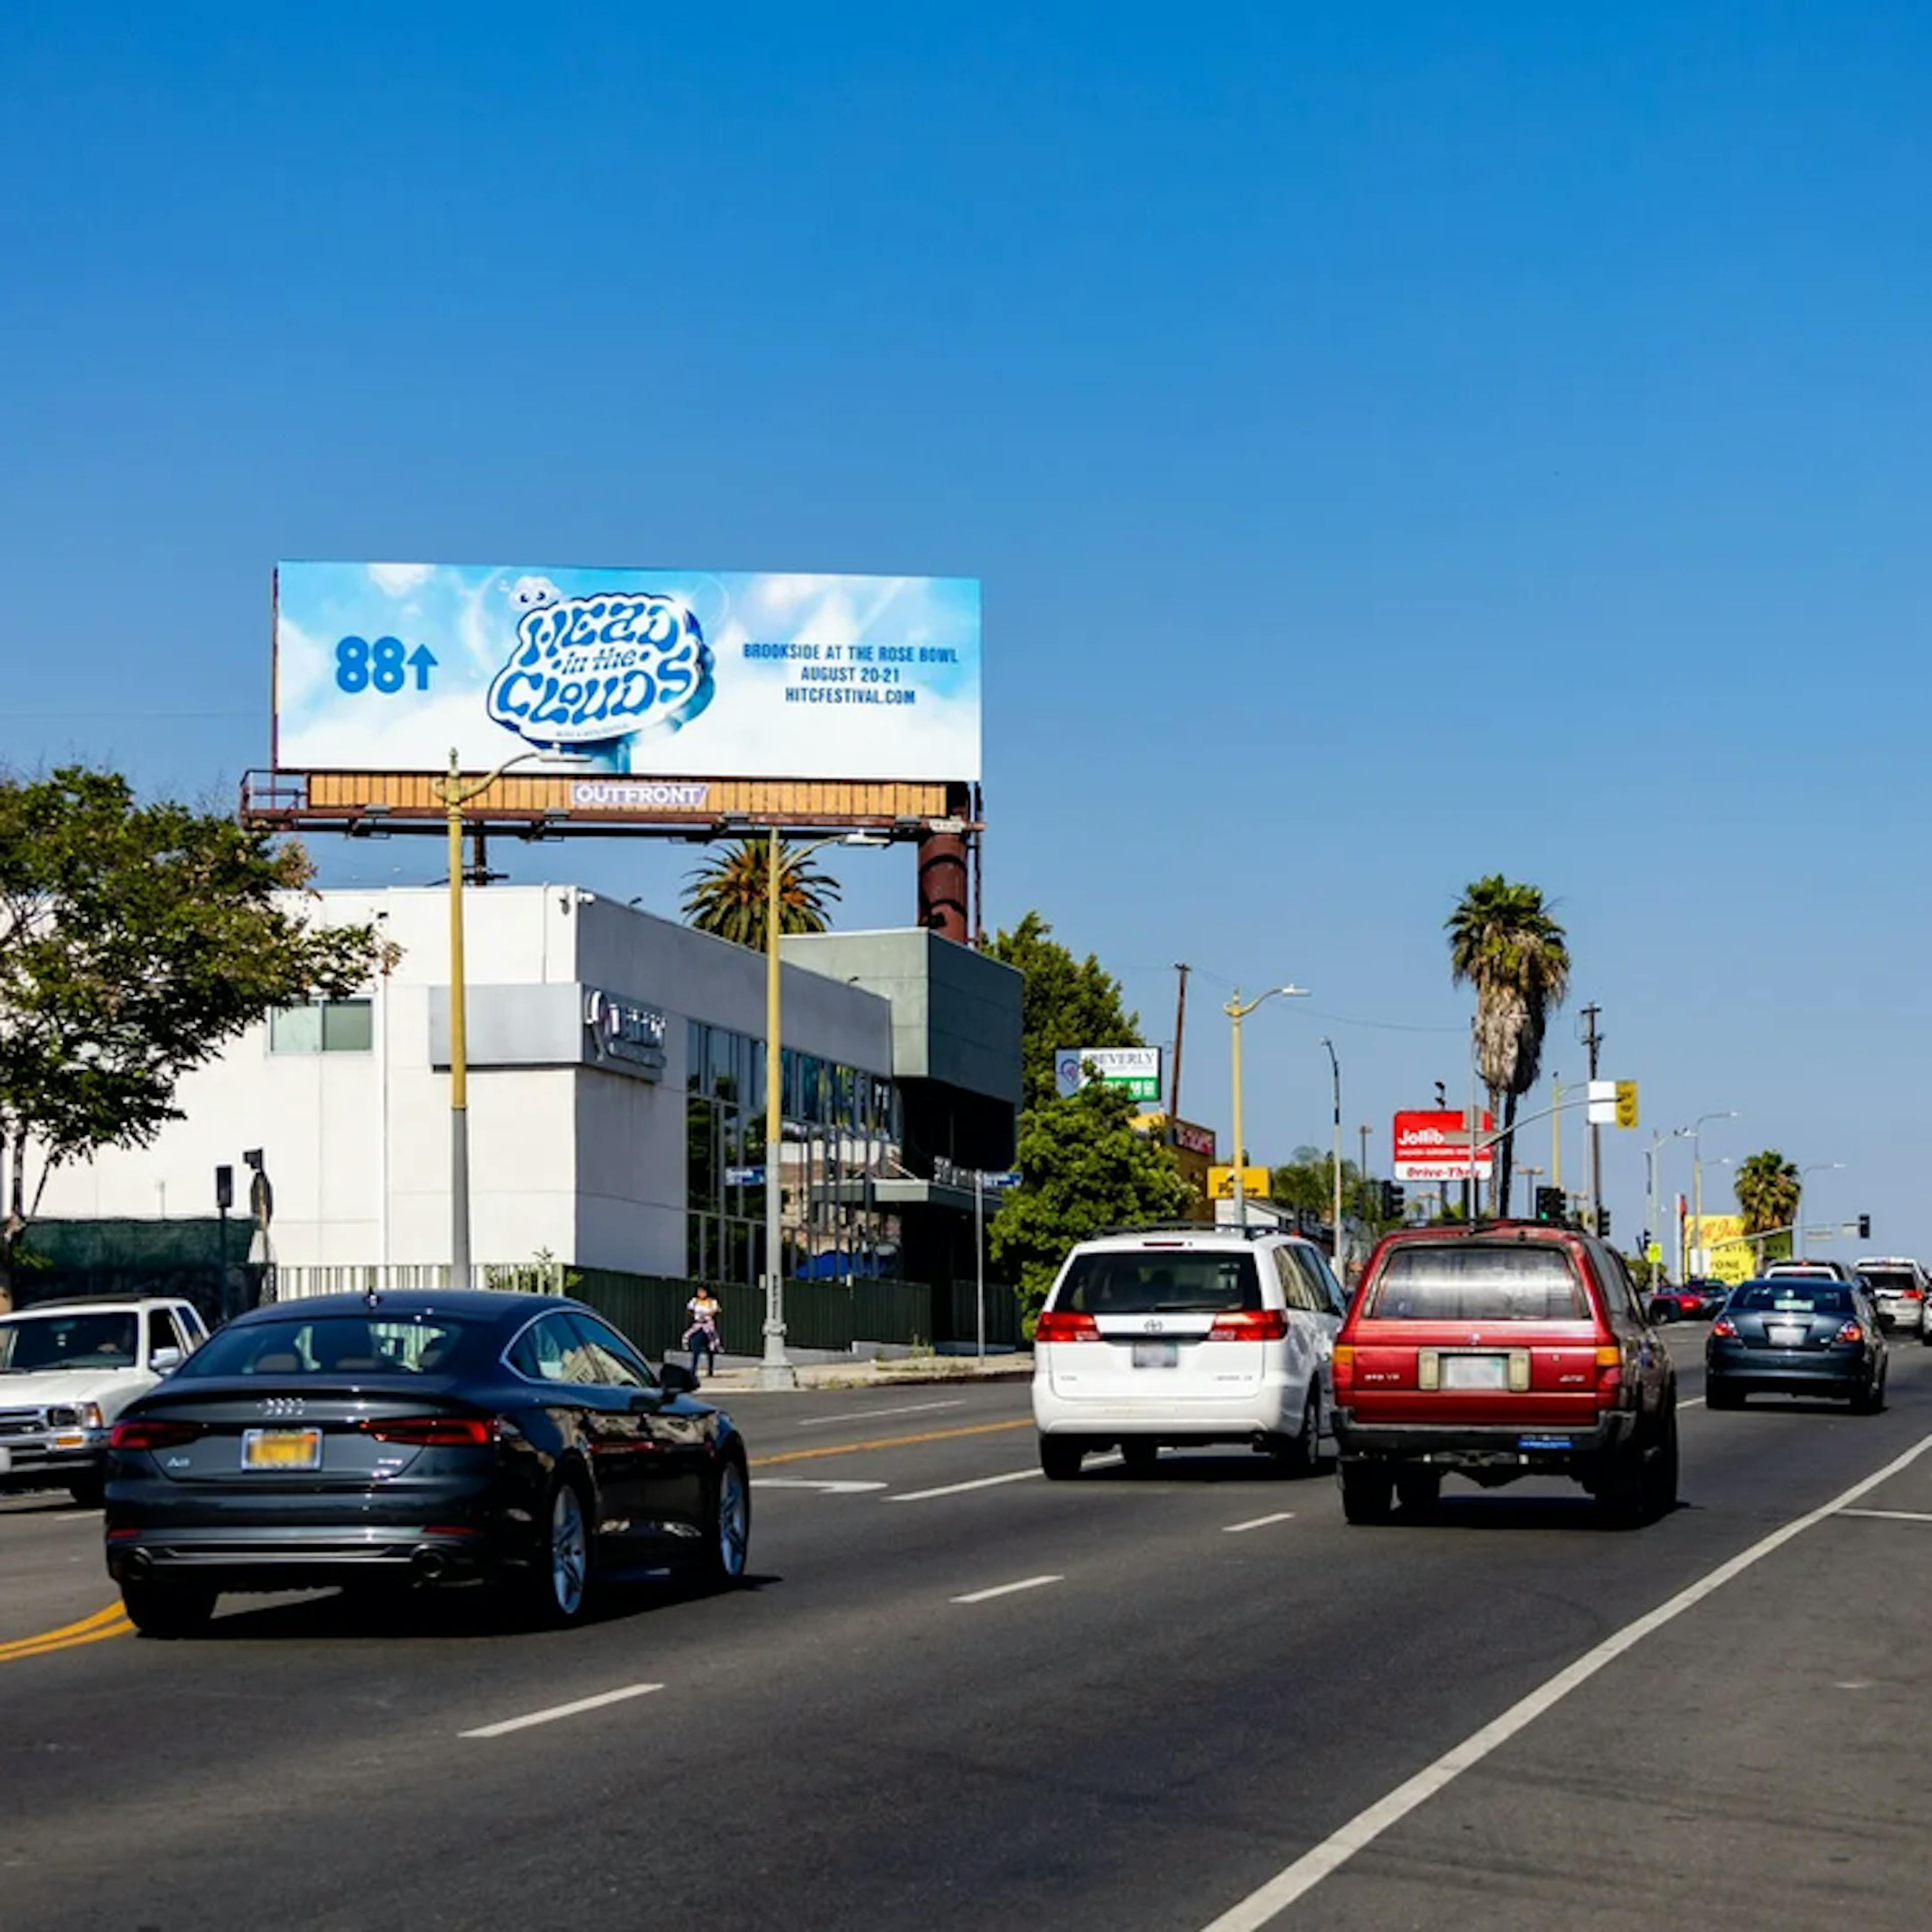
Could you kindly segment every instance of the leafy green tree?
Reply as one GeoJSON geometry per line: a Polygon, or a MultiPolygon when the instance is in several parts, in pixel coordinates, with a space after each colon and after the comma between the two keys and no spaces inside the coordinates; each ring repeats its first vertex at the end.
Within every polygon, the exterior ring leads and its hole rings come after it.
{"type": "MultiPolygon", "coordinates": [[[[698,928],[762,952],[765,950],[768,924],[769,838],[738,839],[724,852],[694,870],[681,906],[688,922],[698,928]]],[[[781,842],[779,850],[780,926],[782,934],[822,933],[830,925],[829,904],[841,896],[837,881],[810,863],[809,856],[781,842]]]]}
{"type": "Polygon", "coordinates": [[[1018,1163],[1024,1181],[1006,1196],[988,1232],[991,1252],[1001,1269],[1016,1278],[1028,1335],[1060,1265],[1073,1244],[1110,1226],[1134,1225],[1178,1217],[1189,1205],[1192,1193],[1180,1177],[1171,1149],[1134,1128],[1135,1102],[1124,1091],[1096,1082],[1066,1099],[1054,1098],[1024,1112],[1020,1127],[1018,1163]]]}
{"type": "MultiPolygon", "coordinates": [[[[1797,1166],[1776,1150],[1763,1150],[1740,1160],[1734,1172],[1734,1186],[1747,1236],[1768,1235],[1768,1230],[1791,1228],[1796,1221],[1802,1195],[1801,1177],[1797,1166]]],[[[1796,1252],[1791,1236],[1788,1234],[1758,1240],[1754,1244],[1759,1264],[1796,1252]]]]}
{"type": "Polygon", "coordinates": [[[1453,982],[1473,984],[1477,996],[1476,1028],[1478,1069],[1503,1129],[1492,1184],[1492,1209],[1498,1211],[1508,1203],[1514,1160],[1514,1130],[1520,1100],[1538,1080],[1548,1014],[1561,1004],[1568,990],[1570,964],[1564,929],[1550,913],[1540,888],[1508,880],[1499,873],[1472,882],[1447,922],[1453,982]]]}
{"type": "Polygon", "coordinates": [[[0,1306],[8,1304],[18,1248],[51,1172],[107,1147],[145,1147],[174,1118],[177,1083],[273,1008],[351,992],[368,981],[382,952],[370,927],[311,927],[294,895],[310,877],[302,849],[176,803],[138,804],[126,780],[113,773],[70,766],[36,781],[0,778],[0,1143],[5,1150],[0,1238],[0,1306]],[[30,1153],[40,1162],[38,1179],[28,1187],[30,1153]]]}
{"type": "Polygon", "coordinates": [[[1030,1110],[1057,1099],[1054,1057],[1060,1048],[1130,1047],[1143,1044],[1138,1015],[1124,1009],[1120,986],[1091,953],[1082,962],[1051,936],[1052,928],[1036,910],[1029,910],[1012,931],[1001,931],[984,949],[988,956],[1017,968],[1023,974],[1023,1106],[1030,1110]]]}

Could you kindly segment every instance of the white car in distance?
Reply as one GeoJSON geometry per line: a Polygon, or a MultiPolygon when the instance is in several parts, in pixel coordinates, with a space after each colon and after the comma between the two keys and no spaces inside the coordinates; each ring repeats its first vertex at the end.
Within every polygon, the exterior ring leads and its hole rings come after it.
{"type": "Polygon", "coordinates": [[[1272,1456],[1285,1473],[1312,1472],[1331,1432],[1330,1356],[1347,1300],[1322,1250],[1310,1240],[1275,1231],[1182,1223],[1082,1242],[1065,1262],[1037,1321],[1033,1399],[1042,1470],[1052,1480],[1076,1477],[1085,1454],[1118,1447],[1131,1474],[1150,1472],[1161,1448],[1242,1442],[1272,1456]]]}

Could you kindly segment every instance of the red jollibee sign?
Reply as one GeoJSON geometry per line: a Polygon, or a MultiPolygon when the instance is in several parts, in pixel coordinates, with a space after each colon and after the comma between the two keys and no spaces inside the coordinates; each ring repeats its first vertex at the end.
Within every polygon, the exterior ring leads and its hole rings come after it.
{"type": "MultiPolygon", "coordinates": [[[[1394,1115],[1393,1173],[1396,1181],[1458,1181],[1471,1178],[1470,1138],[1466,1114],[1459,1111],[1404,1111],[1394,1115]]],[[[1494,1148],[1480,1145],[1474,1155],[1474,1178],[1490,1179],[1494,1168],[1494,1148]]],[[[1493,1116],[1486,1110],[1481,1113],[1479,1138],[1493,1131],[1493,1116]]]]}

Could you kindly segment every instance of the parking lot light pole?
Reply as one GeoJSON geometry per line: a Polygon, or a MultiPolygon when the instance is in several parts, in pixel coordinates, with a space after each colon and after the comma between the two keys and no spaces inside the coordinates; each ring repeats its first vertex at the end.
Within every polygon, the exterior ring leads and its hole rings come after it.
{"type": "Polygon", "coordinates": [[[1289,984],[1271,988],[1245,1005],[1241,1000],[1238,987],[1222,1008],[1231,1020],[1232,1066],[1232,1103],[1234,1142],[1232,1174],[1236,1226],[1245,1228],[1247,1223],[1244,1171],[1245,1150],[1244,1139],[1241,1022],[1268,999],[1277,996],[1294,998],[1310,997],[1308,991],[1289,984]]]}
{"type": "MultiPolygon", "coordinates": [[[[782,874],[786,866],[779,829],[774,824],[768,834],[766,930],[766,969],[764,1322],[763,1351],[756,1381],[761,1389],[796,1387],[798,1376],[785,1348],[781,1186],[783,1124],[782,1001],[782,874]]],[[[876,835],[856,832],[820,840],[793,854],[790,863],[800,867],[814,854],[833,844],[872,847],[890,842],[876,835]]]]}
{"type": "MultiPolygon", "coordinates": [[[[1701,1130],[1706,1121],[1738,1118],[1736,1110],[1721,1110],[1698,1116],[1690,1126],[1676,1130],[1676,1136],[1690,1138],[1693,1146],[1693,1216],[1700,1251],[1704,1254],[1706,1267],[1708,1264],[1708,1244],[1705,1240],[1702,1220],[1701,1189],[1701,1130]]],[[[1688,1277],[1689,1269],[1689,1254],[1687,1248],[1681,1279],[1688,1277]]]]}

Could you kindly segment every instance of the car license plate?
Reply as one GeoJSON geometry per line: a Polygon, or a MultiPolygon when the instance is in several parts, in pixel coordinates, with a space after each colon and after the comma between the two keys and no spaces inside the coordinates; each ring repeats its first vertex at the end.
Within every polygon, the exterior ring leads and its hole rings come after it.
{"type": "Polygon", "coordinates": [[[322,1431],[316,1428],[302,1429],[253,1429],[244,1431],[242,1440],[242,1467],[249,1470],[304,1471],[318,1469],[321,1460],[322,1431]]]}
{"type": "Polygon", "coordinates": [[[1502,1354],[1444,1354],[1440,1361],[1440,1386],[1445,1390],[1504,1390],[1508,1386],[1508,1358],[1502,1354]]]}
{"type": "Polygon", "coordinates": [[[1160,1368],[1175,1366],[1178,1363],[1178,1344],[1173,1341],[1136,1341],[1132,1345],[1132,1365],[1136,1368],[1160,1368]]]}
{"type": "Polygon", "coordinates": [[[1801,1347],[1806,1340],[1808,1331],[1804,1327],[1767,1324],[1766,1336],[1772,1346],[1781,1348],[1801,1347]]]}

